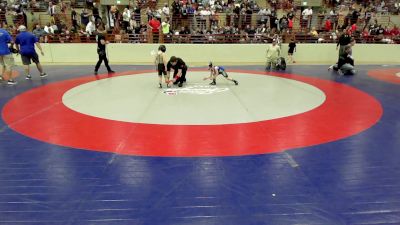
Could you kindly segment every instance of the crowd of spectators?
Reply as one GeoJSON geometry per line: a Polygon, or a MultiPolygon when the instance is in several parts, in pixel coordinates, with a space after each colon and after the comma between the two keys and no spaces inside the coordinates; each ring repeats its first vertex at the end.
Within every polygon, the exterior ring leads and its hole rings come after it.
{"type": "Polygon", "coordinates": [[[33,24],[32,31],[42,42],[93,42],[97,27],[101,26],[107,29],[113,42],[173,42],[184,43],[188,42],[231,43],[261,43],[270,42],[274,39],[281,40],[295,38],[301,41],[301,37],[305,42],[335,42],[339,31],[343,30],[350,33],[360,41],[368,42],[373,41],[380,41],[386,43],[393,43],[399,38],[399,28],[392,24],[379,24],[377,17],[381,14],[399,14],[399,0],[388,2],[381,0],[350,1],[346,0],[326,0],[325,7],[314,8],[308,7],[301,7],[295,8],[292,1],[270,0],[268,8],[261,8],[255,0],[174,0],[171,5],[165,4],[158,8],[156,0],[137,0],[134,4],[124,7],[109,6],[100,8],[94,0],[87,0],[77,9],[77,0],[67,4],[60,0],[47,1],[30,0],[0,1],[0,24],[12,34],[16,34],[16,27],[21,24],[33,24]],[[49,15],[51,19],[44,24],[37,17],[35,13],[40,10],[49,15]],[[11,15],[15,24],[7,24],[6,15],[11,15]],[[295,23],[300,25],[294,31],[295,23]],[[282,10],[278,15],[278,7],[282,10]]]}

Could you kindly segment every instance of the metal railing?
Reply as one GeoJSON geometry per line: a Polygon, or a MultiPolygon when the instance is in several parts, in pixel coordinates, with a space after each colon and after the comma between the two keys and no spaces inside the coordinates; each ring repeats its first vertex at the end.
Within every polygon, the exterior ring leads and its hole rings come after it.
{"type": "MultiPolygon", "coordinates": [[[[243,33],[239,34],[184,34],[180,35],[170,34],[165,35],[161,34],[155,36],[151,33],[135,34],[107,34],[105,39],[112,43],[170,43],[193,44],[224,44],[259,43],[271,43],[274,37],[268,34],[255,34],[251,35],[243,33]]],[[[40,42],[55,43],[96,43],[95,35],[77,34],[53,34],[40,37],[40,42]]],[[[317,37],[303,33],[296,33],[292,34],[286,34],[282,36],[282,40],[288,40],[293,37],[298,43],[336,43],[338,39],[333,39],[331,35],[327,33],[321,34],[317,37]]],[[[372,35],[368,36],[356,36],[355,39],[357,43],[379,43],[386,44],[384,43],[400,44],[400,36],[386,35],[372,35]]]]}

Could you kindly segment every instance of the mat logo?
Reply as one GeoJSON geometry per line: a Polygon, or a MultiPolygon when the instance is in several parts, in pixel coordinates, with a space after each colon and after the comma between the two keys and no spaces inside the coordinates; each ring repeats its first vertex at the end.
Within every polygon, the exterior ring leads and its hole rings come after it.
{"type": "Polygon", "coordinates": [[[223,92],[230,90],[226,87],[220,87],[205,85],[192,85],[182,88],[171,88],[165,89],[164,88],[163,93],[167,95],[174,96],[180,94],[185,94],[204,95],[208,95],[223,92]]]}

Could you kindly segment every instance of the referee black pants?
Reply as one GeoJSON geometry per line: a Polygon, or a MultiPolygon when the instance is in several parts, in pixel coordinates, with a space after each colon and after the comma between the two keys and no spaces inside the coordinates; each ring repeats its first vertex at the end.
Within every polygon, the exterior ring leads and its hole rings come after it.
{"type": "Polygon", "coordinates": [[[95,71],[97,72],[103,60],[108,72],[112,71],[108,63],[108,60],[106,54],[97,54],[99,55],[99,59],[95,67],[95,71]]]}
{"type": "MultiPolygon", "coordinates": [[[[174,83],[175,84],[179,84],[177,83],[182,84],[184,82],[186,82],[186,75],[187,69],[183,69],[182,72],[181,77],[178,78],[174,83]]],[[[176,72],[174,75],[174,79],[176,77],[177,71],[176,72]]]]}

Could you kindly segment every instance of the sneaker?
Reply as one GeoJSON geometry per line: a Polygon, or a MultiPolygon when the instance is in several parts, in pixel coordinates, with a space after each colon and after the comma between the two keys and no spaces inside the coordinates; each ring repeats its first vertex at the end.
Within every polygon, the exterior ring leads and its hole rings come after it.
{"type": "Polygon", "coordinates": [[[28,80],[32,79],[32,76],[31,75],[27,75],[26,78],[26,80],[28,80]]]}
{"type": "Polygon", "coordinates": [[[333,69],[333,66],[329,66],[328,68],[328,72],[329,71],[333,69]]]}
{"type": "Polygon", "coordinates": [[[342,71],[339,69],[338,72],[339,75],[344,75],[342,71]]]}
{"type": "Polygon", "coordinates": [[[183,85],[184,84],[180,83],[179,82],[178,87],[182,87],[183,85]]]}
{"type": "Polygon", "coordinates": [[[10,85],[15,85],[18,83],[14,80],[8,80],[7,84],[10,85]]]}
{"type": "Polygon", "coordinates": [[[160,82],[159,84],[159,88],[162,88],[162,84],[160,82]]]}
{"type": "Polygon", "coordinates": [[[40,76],[42,78],[49,76],[45,73],[41,73],[40,76]]]}
{"type": "Polygon", "coordinates": [[[94,75],[98,75],[98,71],[94,71],[94,75]]]}
{"type": "Polygon", "coordinates": [[[208,85],[216,85],[216,82],[212,82],[208,85]]]}
{"type": "Polygon", "coordinates": [[[109,73],[115,73],[115,71],[111,70],[109,71],[107,72],[109,73]]]}
{"type": "Polygon", "coordinates": [[[238,82],[235,80],[233,80],[234,84],[237,85],[238,85],[238,82]]]}

